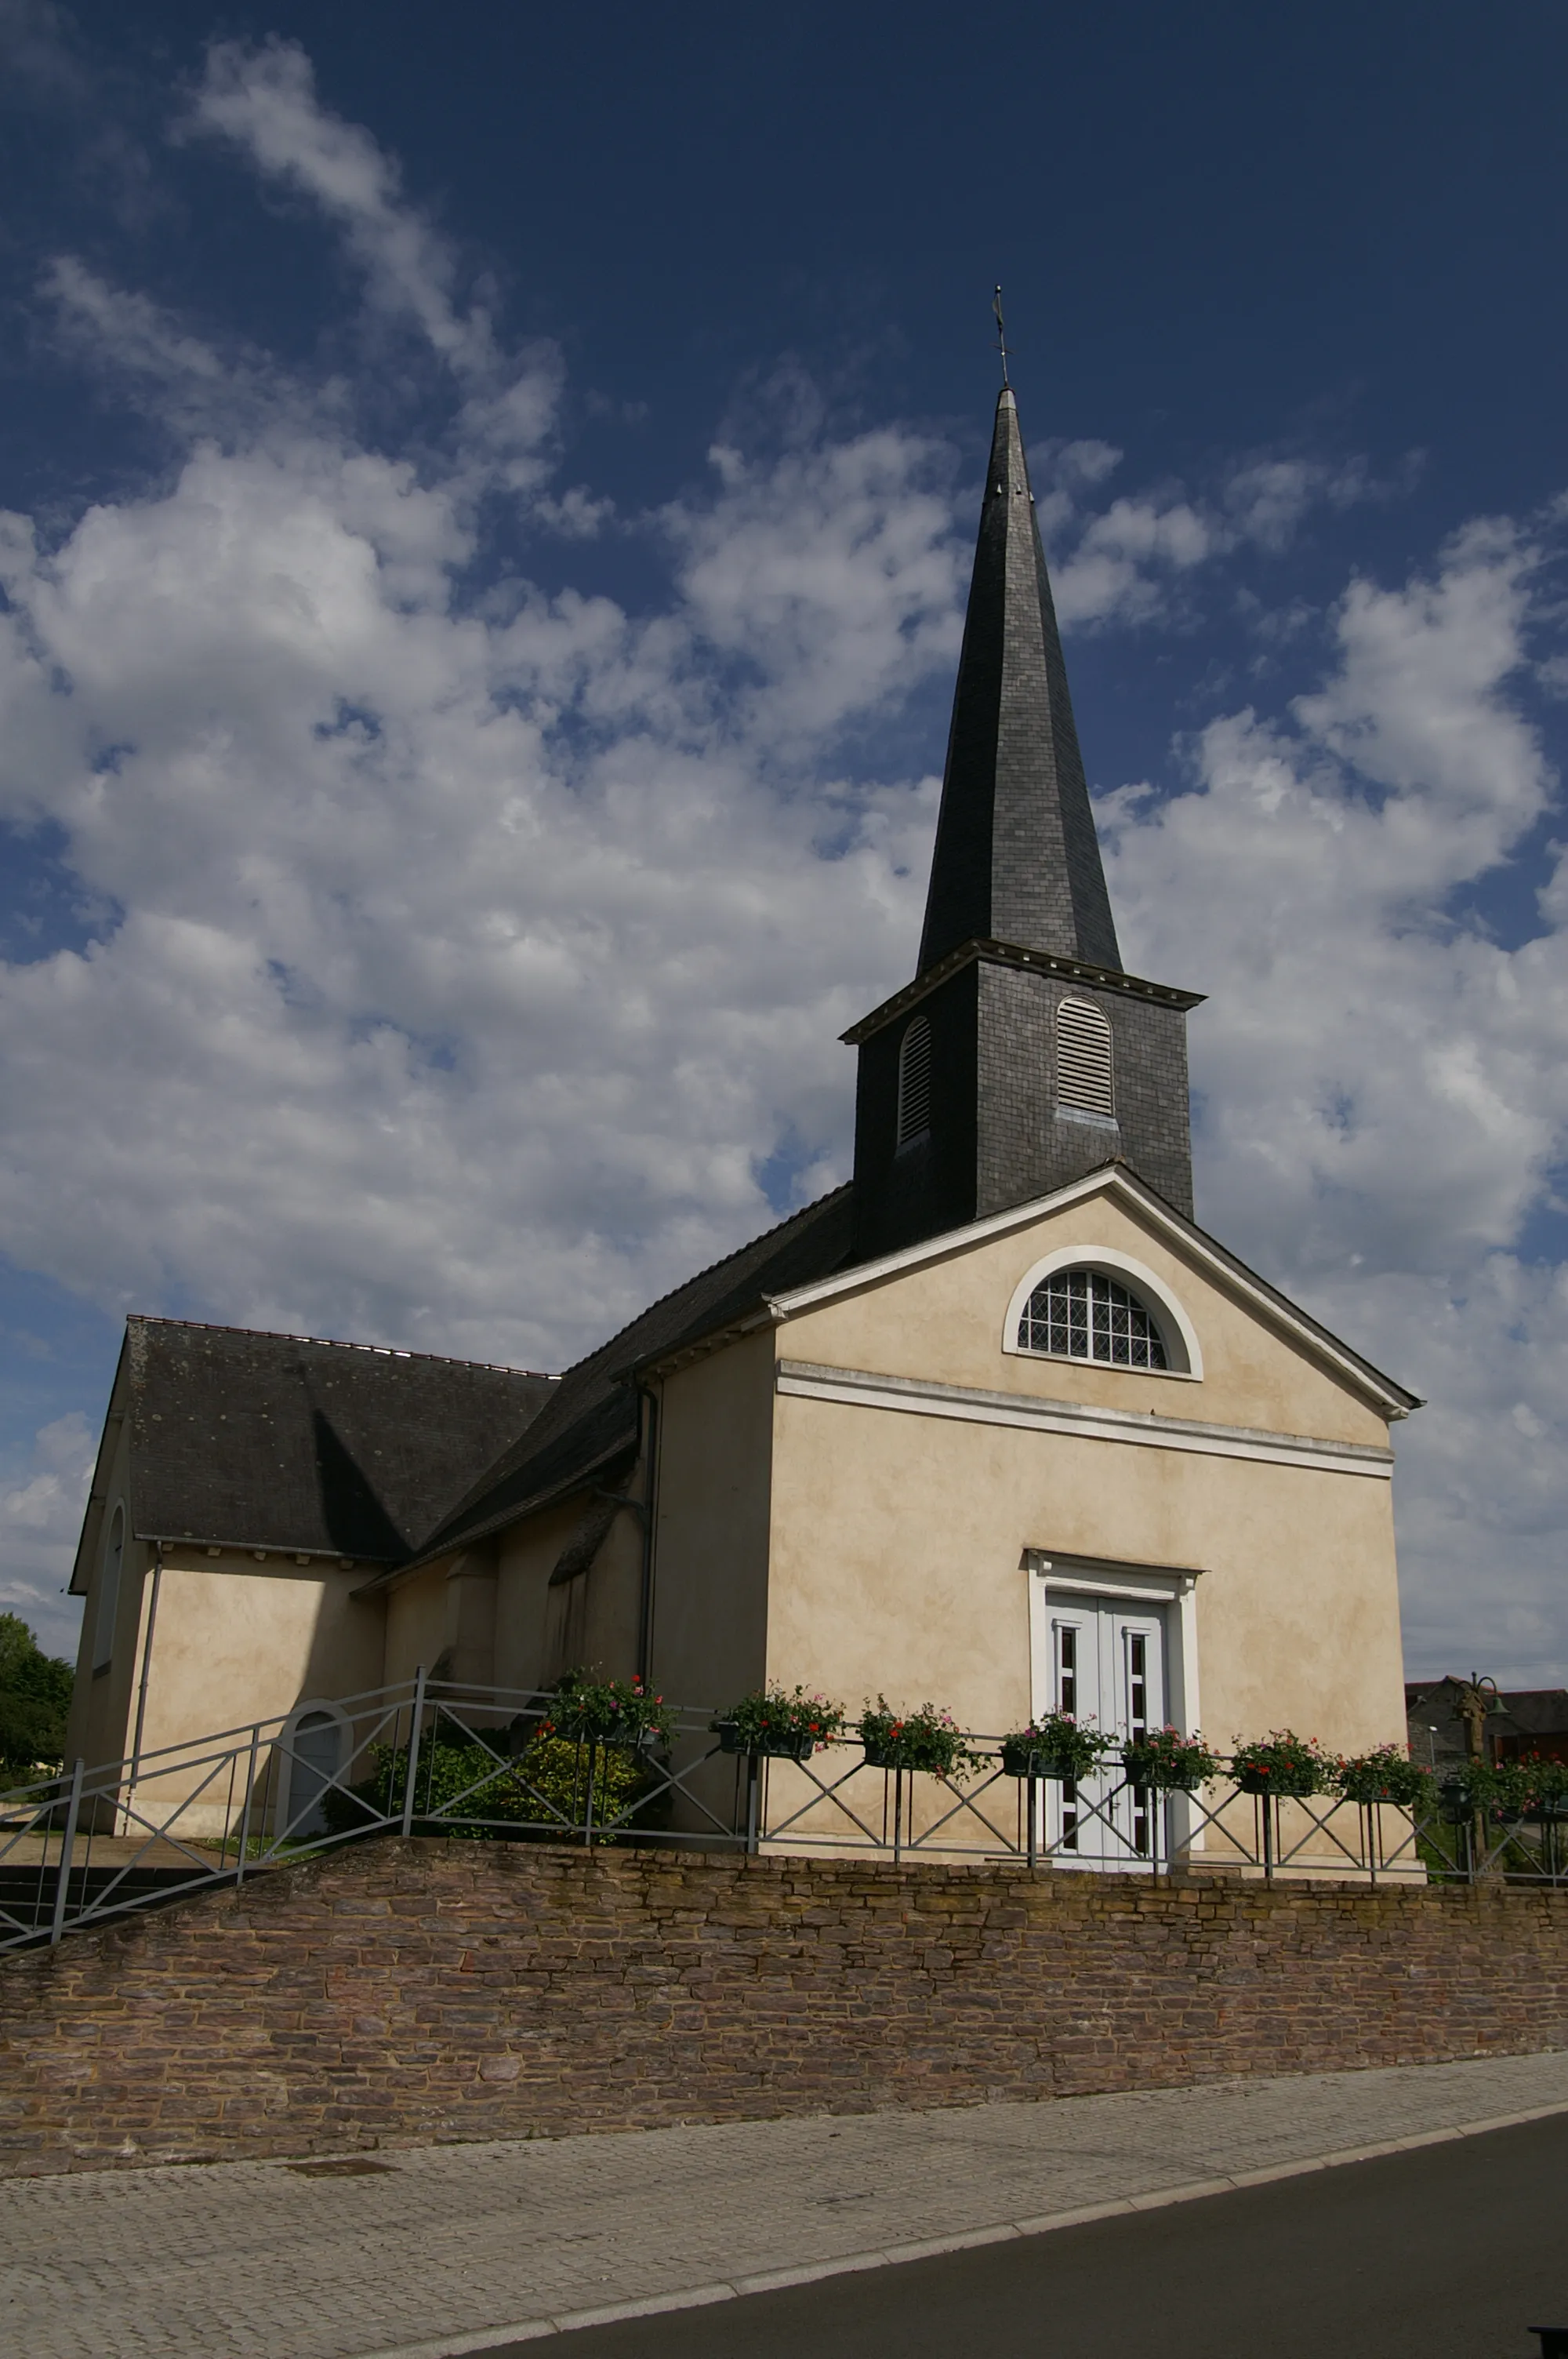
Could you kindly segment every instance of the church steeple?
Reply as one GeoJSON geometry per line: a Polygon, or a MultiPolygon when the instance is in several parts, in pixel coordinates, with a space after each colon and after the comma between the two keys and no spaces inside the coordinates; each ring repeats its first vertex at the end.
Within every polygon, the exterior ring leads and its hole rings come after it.
{"type": "Polygon", "coordinates": [[[1120,962],[1012,389],[1004,387],[999,398],[954,704],[919,966],[921,973],[971,938],[991,938],[1119,971],[1120,962]]]}
{"type": "Polygon", "coordinates": [[[855,1250],[860,1258],[901,1247],[1048,1192],[1111,1161],[1124,1161],[1182,1211],[1193,1210],[1184,1016],[1198,996],[1131,976],[1122,970],[1012,392],[1006,384],[999,399],[956,691],[918,971],[914,981],[844,1036],[860,1051],[855,1162],[855,1250]]]}

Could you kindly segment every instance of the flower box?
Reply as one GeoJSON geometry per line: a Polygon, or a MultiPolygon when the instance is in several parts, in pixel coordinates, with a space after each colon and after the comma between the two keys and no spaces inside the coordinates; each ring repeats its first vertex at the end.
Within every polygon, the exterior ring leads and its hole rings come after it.
{"type": "Polygon", "coordinates": [[[867,1767],[888,1771],[913,1771],[946,1777],[980,1765],[950,1714],[927,1702],[915,1711],[897,1714],[881,1696],[875,1708],[867,1705],[857,1729],[867,1767]]]}
{"type": "Polygon", "coordinates": [[[1199,1735],[1166,1726],[1125,1743],[1120,1751],[1120,1762],[1127,1782],[1139,1790],[1195,1793],[1218,1772],[1219,1759],[1199,1735]]]}
{"type": "Polygon", "coordinates": [[[1385,1803],[1408,1809],[1419,1808],[1428,1800],[1432,1787],[1431,1772],[1410,1758],[1407,1749],[1390,1745],[1341,1764],[1335,1777],[1336,1788],[1347,1800],[1366,1808],[1385,1803]]]}
{"type": "Polygon", "coordinates": [[[637,1677],[629,1681],[589,1682],[578,1674],[569,1674],[557,1684],[540,1725],[541,1734],[558,1736],[569,1742],[636,1749],[648,1740],[668,1742],[673,1732],[674,1717],[660,1697],[650,1694],[637,1677]]]}
{"type": "Polygon", "coordinates": [[[1014,1777],[1043,1777],[1071,1783],[1093,1776],[1115,1741],[1065,1713],[1046,1713],[1022,1730],[1011,1732],[1000,1740],[1002,1773],[1014,1777]]]}
{"type": "Polygon", "coordinates": [[[1213,1773],[1212,1766],[1203,1758],[1179,1759],[1141,1747],[1130,1745],[1122,1750],[1121,1764],[1127,1782],[1137,1789],[1153,1791],[1196,1792],[1213,1773]]]}
{"type": "Polygon", "coordinates": [[[808,1760],[818,1745],[826,1745],[842,1730],[844,1710],[822,1695],[807,1691],[800,1685],[788,1691],[776,1682],[748,1693],[717,1716],[708,1725],[719,1735],[721,1751],[734,1756],[808,1760]]]}
{"type": "Polygon", "coordinates": [[[1251,1744],[1238,1743],[1230,1765],[1231,1775],[1240,1792],[1255,1796],[1302,1799],[1324,1792],[1330,1784],[1336,1767],[1314,1740],[1303,1740],[1287,1729],[1251,1744]]]}
{"type": "Polygon", "coordinates": [[[747,1733],[733,1720],[719,1720],[709,1724],[719,1737],[720,1751],[726,1755],[754,1757],[782,1758],[803,1762],[810,1759],[816,1748],[817,1737],[784,1729],[747,1733]]]}

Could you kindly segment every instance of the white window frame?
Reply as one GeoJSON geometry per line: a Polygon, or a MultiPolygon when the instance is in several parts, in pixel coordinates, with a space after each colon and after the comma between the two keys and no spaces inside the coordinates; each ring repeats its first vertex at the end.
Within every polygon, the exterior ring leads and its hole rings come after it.
{"type": "Polygon", "coordinates": [[[1169,1285],[1144,1264],[1116,1249],[1097,1245],[1063,1246],[1035,1262],[1019,1281],[1007,1308],[1001,1350],[1009,1355],[1085,1368],[1097,1368],[1136,1377],[1172,1377],[1179,1381],[1202,1381],[1204,1371],[1201,1344],[1194,1323],[1169,1285]],[[1044,1352],[1019,1344],[1018,1334],[1024,1310],[1035,1288],[1048,1277],[1076,1268],[1100,1272],[1137,1294],[1156,1320],[1166,1353],[1166,1367],[1152,1368],[1044,1352]]]}

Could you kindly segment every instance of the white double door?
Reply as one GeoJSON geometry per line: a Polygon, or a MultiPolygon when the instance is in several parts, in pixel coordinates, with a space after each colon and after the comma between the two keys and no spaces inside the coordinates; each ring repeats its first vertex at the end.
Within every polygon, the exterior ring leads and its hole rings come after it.
{"type": "Polygon", "coordinates": [[[1075,1783],[1047,1780],[1041,1788],[1042,1837],[1058,1864],[1108,1869],[1153,1864],[1159,1843],[1159,1796],[1125,1787],[1119,1756],[1121,1743],[1141,1738],[1167,1722],[1164,1614],[1160,1607],[1107,1598],[1054,1593],[1047,1590],[1035,1632],[1034,1710],[1062,1712],[1119,1740],[1102,1772],[1075,1783]]]}

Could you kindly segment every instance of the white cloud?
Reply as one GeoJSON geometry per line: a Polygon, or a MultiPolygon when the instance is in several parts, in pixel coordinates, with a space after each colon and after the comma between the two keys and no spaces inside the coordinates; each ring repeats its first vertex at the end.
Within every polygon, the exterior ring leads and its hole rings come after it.
{"type": "MultiPolygon", "coordinates": [[[[871,780],[849,752],[952,668],[971,521],[950,505],[951,453],[903,428],[838,438],[798,388],[784,450],[764,457],[728,432],[706,487],[643,519],[548,480],[559,358],[506,350],[453,255],[366,134],[321,110],[300,51],[217,48],[193,103],[201,127],[318,211],[365,277],[376,321],[411,327],[447,387],[440,426],[391,457],[355,421],[359,386],[228,347],[62,257],[49,285],[78,352],[170,423],[177,460],[157,487],[94,506],[56,540],[19,516],[0,522],[0,817],[55,823],[88,903],[111,913],[90,946],[0,969],[8,1143],[0,1165],[0,1248],[95,1299],[554,1365],[772,1216],[758,1172],[775,1158],[809,1194],[845,1166],[852,1062],[836,1035],[906,975],[918,928],[936,782],[871,780]],[[637,529],[667,559],[667,588],[641,616],[545,578],[564,545],[637,529]],[[483,490],[514,488],[534,572],[496,584],[483,490]]],[[[1563,886],[1544,896],[1539,939],[1510,950],[1455,910],[1512,856],[1555,788],[1519,696],[1537,617],[1540,531],[1492,521],[1459,535],[1428,577],[1346,591],[1325,677],[1287,713],[1228,712],[1195,741],[1184,791],[1125,790],[1106,804],[1122,937],[1134,965],[1213,995],[1193,1023],[1206,1222],[1433,1400],[1402,1441],[1401,1526],[1420,1661],[1568,1676],[1568,1604],[1560,1571],[1568,1297],[1563,1271],[1521,1259],[1523,1228],[1551,1201],[1568,1111],[1563,886]]],[[[1112,494],[1119,452],[1082,441],[1037,464],[1064,617],[1087,627],[1168,618],[1241,550],[1279,554],[1312,508],[1369,495],[1360,472],[1252,455],[1203,489],[1112,494]]],[[[29,1596],[55,1580],[78,1479],[45,1442],[0,1524],[29,1596]]]]}
{"type": "Polygon", "coordinates": [[[1512,950],[1454,913],[1454,897],[1500,866],[1548,804],[1556,785],[1536,734],[1509,700],[1524,656],[1538,549],[1532,536],[1495,521],[1458,535],[1434,573],[1391,591],[1353,582],[1337,614],[1338,661],[1319,691],[1296,701],[1292,727],[1238,713],[1213,723],[1193,747],[1195,784],[1161,806],[1136,789],[1108,799],[1121,939],[1133,963],[1212,995],[1192,1022],[1195,1081],[1202,1097],[1200,1217],[1432,1402],[1400,1434],[1400,1520],[1411,1648],[1425,1668],[1441,1668],[1456,1647],[1503,1675],[1568,1678],[1568,1589],[1557,1536],[1567,1519],[1568,1299],[1563,1271],[1520,1258],[1524,1223],[1546,1202],[1568,1137],[1568,938],[1554,925],[1512,950]]]}
{"type": "Polygon", "coordinates": [[[0,1610],[17,1613],[33,1626],[46,1650],[74,1655],[79,1607],[60,1595],[70,1576],[95,1455],[96,1438],[84,1413],[74,1410],[39,1428],[34,1439],[28,1467],[8,1484],[0,1482],[0,1610]]]}

